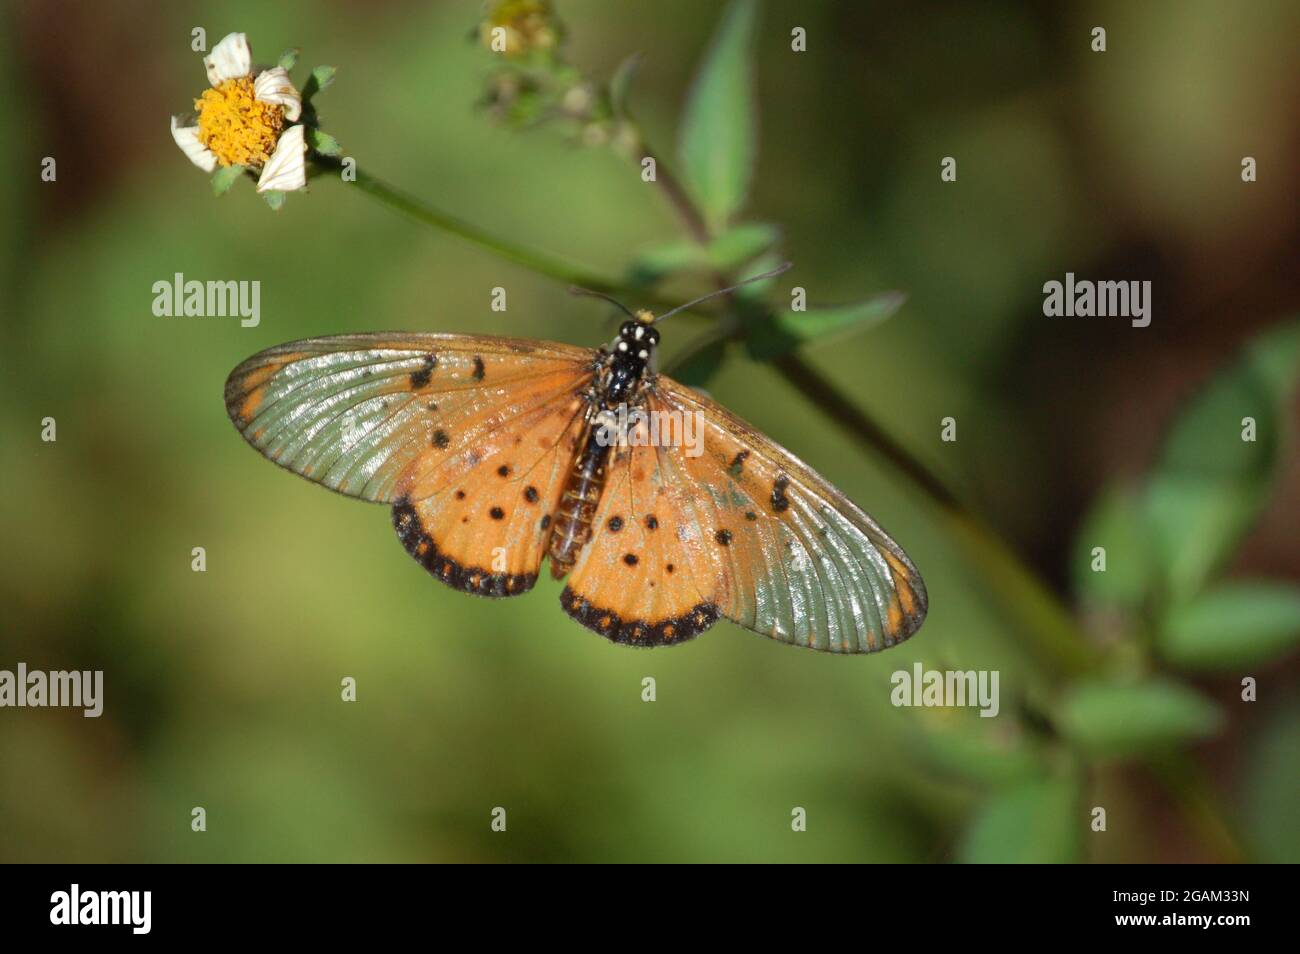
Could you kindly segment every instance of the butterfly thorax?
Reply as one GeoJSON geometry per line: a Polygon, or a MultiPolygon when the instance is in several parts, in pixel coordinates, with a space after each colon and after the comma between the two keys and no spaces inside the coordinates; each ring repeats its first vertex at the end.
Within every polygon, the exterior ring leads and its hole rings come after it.
{"type": "Polygon", "coordinates": [[[629,419],[626,412],[643,405],[645,388],[653,383],[653,373],[647,373],[659,338],[658,331],[639,321],[628,321],[621,327],[619,336],[608,351],[598,353],[598,369],[587,396],[587,416],[572,468],[568,475],[552,525],[548,546],[553,578],[562,579],[574,565],[582,548],[591,538],[593,517],[598,507],[605,484],[607,463],[612,449],[625,438],[619,431],[620,423],[629,419]]]}

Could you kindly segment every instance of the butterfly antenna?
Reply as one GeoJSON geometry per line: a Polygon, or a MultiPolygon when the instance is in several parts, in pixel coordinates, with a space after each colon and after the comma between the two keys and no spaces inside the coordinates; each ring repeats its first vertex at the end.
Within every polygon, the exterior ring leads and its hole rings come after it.
{"type": "Polygon", "coordinates": [[[788,261],[767,272],[743,280],[729,287],[717,290],[700,297],[694,300],[678,306],[667,312],[653,319],[653,323],[657,323],[676,313],[693,307],[701,303],[716,297],[727,294],[743,286],[777,276],[792,267],[792,262],[788,261]]]}
{"type": "Polygon", "coordinates": [[[571,285],[568,289],[571,295],[580,296],[587,296],[602,299],[616,306],[630,317],[635,318],[634,313],[619,301],[608,294],[574,285],[571,285]]]}

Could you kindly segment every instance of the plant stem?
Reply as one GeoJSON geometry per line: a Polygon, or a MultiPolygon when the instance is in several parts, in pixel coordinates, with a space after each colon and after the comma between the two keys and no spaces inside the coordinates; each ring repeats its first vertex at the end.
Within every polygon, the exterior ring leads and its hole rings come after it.
{"type": "Polygon", "coordinates": [[[672,172],[670,167],[654,152],[637,131],[637,138],[639,148],[633,152],[640,152],[642,160],[649,158],[653,160],[655,172],[655,182],[660,186],[671,205],[677,213],[693,239],[702,246],[707,247],[712,239],[707,224],[683,185],[672,172]]]}
{"type": "MultiPolygon", "coordinates": [[[[575,285],[608,294],[620,290],[617,284],[567,263],[500,238],[393,187],[358,168],[352,185],[383,203],[392,209],[421,223],[456,236],[520,266],[570,285],[575,285]]],[[[342,163],[338,158],[315,155],[312,160],[321,168],[336,171],[342,170],[342,163]]]]}

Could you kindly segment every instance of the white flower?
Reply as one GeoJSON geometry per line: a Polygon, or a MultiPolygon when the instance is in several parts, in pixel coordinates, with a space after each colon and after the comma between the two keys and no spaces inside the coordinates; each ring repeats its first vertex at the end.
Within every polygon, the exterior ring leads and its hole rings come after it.
{"type": "Polygon", "coordinates": [[[295,191],[306,187],[306,146],[303,126],[297,122],[301,115],[301,96],[282,66],[253,72],[251,53],[245,33],[231,33],[221,40],[203,61],[211,87],[194,102],[197,114],[188,121],[172,116],[170,129],[177,144],[194,165],[210,173],[219,166],[241,165],[260,172],[257,191],[295,191]]]}

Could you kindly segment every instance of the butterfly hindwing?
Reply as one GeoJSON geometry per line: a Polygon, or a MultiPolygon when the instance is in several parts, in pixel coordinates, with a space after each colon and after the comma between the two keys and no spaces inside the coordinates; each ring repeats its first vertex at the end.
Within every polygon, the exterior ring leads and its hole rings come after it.
{"type": "Polygon", "coordinates": [[[566,345],[491,336],[395,333],[333,336],[290,343],[263,351],[239,365],[227,379],[225,395],[229,416],[248,441],[274,462],[340,493],[388,504],[402,497],[421,499],[453,480],[498,440],[510,422],[545,405],[558,410],[560,400],[585,386],[591,375],[591,351],[566,345]]]}
{"type": "Polygon", "coordinates": [[[692,573],[691,542],[681,538],[680,496],[684,488],[663,479],[668,473],[660,469],[656,447],[631,446],[614,450],[608,463],[606,485],[592,523],[592,537],[581,551],[560,599],[563,609],[577,621],[616,642],[636,646],[672,645],[692,638],[714,624],[718,617],[715,581],[692,573]]]}
{"type": "Polygon", "coordinates": [[[433,493],[420,499],[400,498],[393,505],[393,523],[406,550],[436,578],[454,588],[477,595],[499,597],[520,595],[534,586],[549,537],[549,529],[582,428],[584,401],[569,393],[519,415],[491,435],[490,441],[462,453],[458,464],[441,470],[420,462],[415,467],[424,474],[456,475],[433,493]]]}

